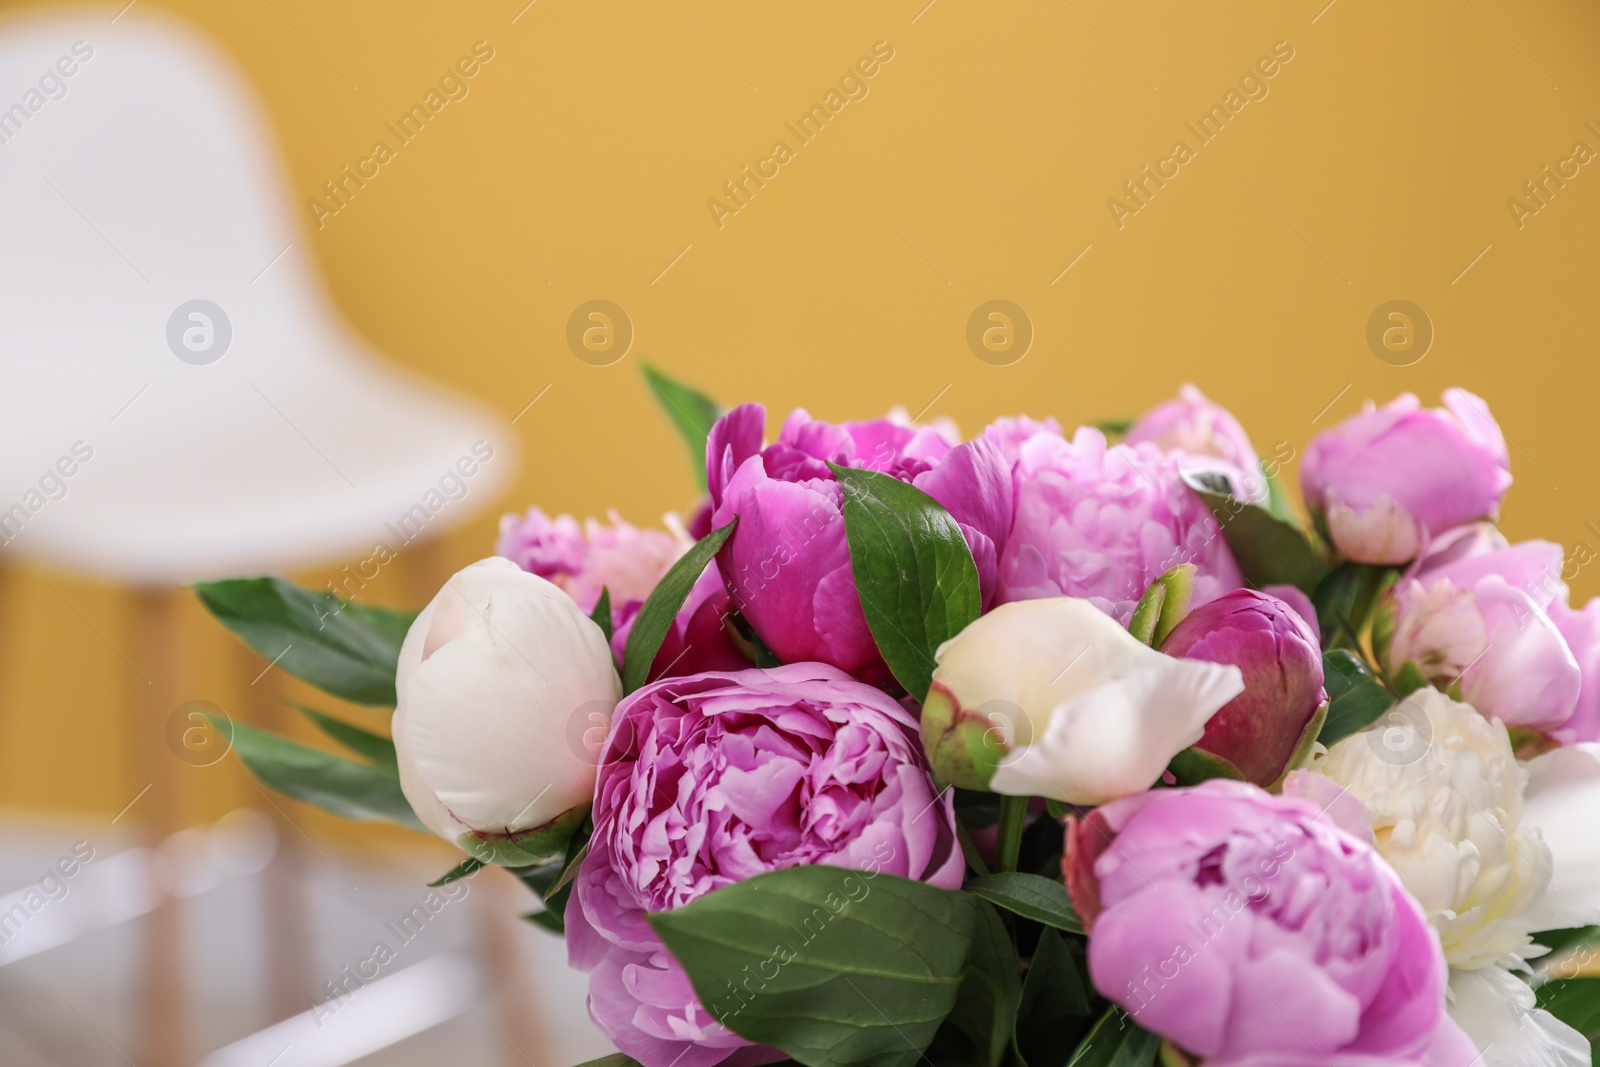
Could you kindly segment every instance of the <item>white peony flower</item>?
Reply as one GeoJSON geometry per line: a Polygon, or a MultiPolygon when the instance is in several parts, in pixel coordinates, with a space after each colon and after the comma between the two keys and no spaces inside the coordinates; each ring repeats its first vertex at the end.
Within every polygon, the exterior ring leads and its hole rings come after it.
{"type": "Polygon", "coordinates": [[[1238,667],[1176,658],[1150,649],[1089,601],[1075,598],[1049,598],[1005,603],[976,620],[937,649],[937,665],[921,719],[924,744],[936,772],[956,785],[1018,796],[1041,796],[1076,804],[1098,804],[1150,788],[1176,754],[1201,739],[1206,721],[1245,687],[1238,667]]]}
{"type": "MultiPolygon", "coordinates": [[[[1600,798],[1600,745],[1560,748],[1525,765],[1516,761],[1505,726],[1429,687],[1414,693],[1371,728],[1341,741],[1314,762],[1314,769],[1365,805],[1376,846],[1424,909],[1438,933],[1451,971],[1451,1014],[1481,1050],[1486,1067],[1588,1067],[1589,1051],[1583,1036],[1534,1005],[1533,990],[1514,973],[1545,950],[1531,941],[1533,932],[1600,922],[1600,841],[1591,828],[1600,798]]],[[[1294,775],[1286,790],[1326,804],[1328,789],[1294,775]]],[[[1352,806],[1328,809],[1335,818],[1349,818],[1352,806]]]]}
{"type": "Polygon", "coordinates": [[[403,792],[424,825],[483,861],[518,866],[558,856],[568,837],[588,812],[596,777],[595,759],[571,740],[575,731],[603,730],[623,692],[604,634],[564,591],[497,556],[458,571],[415,620],[402,646],[396,675],[397,703],[392,725],[403,792]]]}

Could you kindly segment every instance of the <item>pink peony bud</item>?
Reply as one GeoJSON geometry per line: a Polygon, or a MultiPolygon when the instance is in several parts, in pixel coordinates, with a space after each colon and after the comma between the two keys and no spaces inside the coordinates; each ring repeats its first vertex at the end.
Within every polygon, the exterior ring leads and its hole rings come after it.
{"type": "Polygon", "coordinates": [[[1237,666],[1243,675],[1244,690],[1207,721],[1204,734],[1195,747],[1230,761],[1250,781],[1266,788],[1280,779],[1311,739],[1305,736],[1326,699],[1321,653],[1311,627],[1285,602],[1258,591],[1238,588],[1192,611],[1161,644],[1161,651],[1172,656],[1237,666]]]}
{"type": "Polygon", "coordinates": [[[1386,596],[1373,629],[1375,649],[1392,677],[1410,660],[1430,683],[1442,690],[1457,688],[1463,701],[1510,726],[1557,736],[1577,709],[1584,670],[1569,647],[1567,635],[1551,616],[1559,612],[1573,636],[1584,642],[1586,626],[1565,608],[1566,588],[1561,579],[1563,556],[1559,544],[1533,540],[1512,545],[1492,526],[1484,522],[1460,528],[1438,539],[1386,596]]]}
{"type": "Polygon", "coordinates": [[[1318,436],[1309,445],[1301,471],[1303,492],[1308,508],[1321,517],[1334,544],[1346,558],[1360,563],[1395,564],[1412,560],[1431,539],[1461,524],[1496,516],[1499,502],[1512,482],[1505,439],[1483,400],[1463,389],[1444,391],[1442,409],[1422,409],[1416,396],[1406,393],[1382,408],[1368,408],[1318,436]]]}
{"type": "Polygon", "coordinates": [[[1123,438],[1125,444],[1149,441],[1164,451],[1190,457],[1208,457],[1222,460],[1243,472],[1258,477],[1261,469],[1260,461],[1242,425],[1228,410],[1210,400],[1193,384],[1185,384],[1180,390],[1180,397],[1159,404],[1140,417],[1123,438]]]}

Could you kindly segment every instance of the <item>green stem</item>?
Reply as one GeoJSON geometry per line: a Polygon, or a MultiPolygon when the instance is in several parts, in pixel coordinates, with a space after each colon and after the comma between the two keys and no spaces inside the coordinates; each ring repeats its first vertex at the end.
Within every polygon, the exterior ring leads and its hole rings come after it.
{"type": "Polygon", "coordinates": [[[1007,872],[1016,870],[1023,830],[1028,808],[1028,798],[1020,796],[1001,796],[996,843],[996,871],[1007,872]]]}
{"type": "Polygon", "coordinates": [[[979,853],[966,828],[958,819],[956,823],[957,837],[968,865],[975,874],[981,877],[987,876],[990,872],[979,853]]]}

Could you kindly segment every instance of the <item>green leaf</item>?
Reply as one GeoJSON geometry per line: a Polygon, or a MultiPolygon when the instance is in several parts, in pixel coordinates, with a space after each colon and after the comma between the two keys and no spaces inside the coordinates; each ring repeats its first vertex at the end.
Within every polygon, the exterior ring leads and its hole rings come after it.
{"type": "Polygon", "coordinates": [[[1325,569],[1324,555],[1311,539],[1309,532],[1297,524],[1274,514],[1267,508],[1241,501],[1233,496],[1231,484],[1226,476],[1216,471],[1192,470],[1181,472],[1182,479],[1210,508],[1246,580],[1256,587],[1271,584],[1289,584],[1308,592],[1317,586],[1325,569]]]}
{"type": "MultiPolygon", "coordinates": [[[[425,830],[401,792],[398,776],[393,770],[371,764],[360,763],[241,724],[232,724],[234,747],[244,764],[263,784],[294,799],[308,803],[345,818],[362,821],[387,821],[418,830],[425,830]]],[[[213,717],[214,724],[221,730],[226,723],[213,717]]]]}
{"type": "Polygon", "coordinates": [[[706,489],[706,449],[709,433],[722,412],[716,403],[696,390],[663,374],[648,363],[643,363],[643,369],[647,380],[658,402],[678,431],[688,451],[690,461],[700,490],[706,489]]]}
{"type": "Polygon", "coordinates": [[[598,1059],[587,1061],[577,1067],[641,1067],[636,1061],[623,1053],[617,1053],[598,1059]]]}
{"type": "Polygon", "coordinates": [[[1243,781],[1245,775],[1228,759],[1195,747],[1191,747],[1178,752],[1169,763],[1168,769],[1176,779],[1179,786],[1190,786],[1214,778],[1222,778],[1243,781]]]}
{"type": "Polygon", "coordinates": [[[1407,659],[1400,666],[1397,672],[1391,676],[1398,698],[1403,699],[1412,693],[1427,687],[1431,684],[1428,680],[1415,660],[1407,659]]]}
{"type": "Polygon", "coordinates": [[[568,853],[563,866],[549,888],[543,892],[542,897],[547,901],[552,899],[570,884],[588,855],[592,839],[592,831],[590,835],[576,834],[569,843],[568,853]]]}
{"type": "Polygon", "coordinates": [[[1328,714],[1317,739],[1321,744],[1328,746],[1367,727],[1378,720],[1396,702],[1390,692],[1376,681],[1367,667],[1355,654],[1345,648],[1323,653],[1325,687],[1329,695],[1328,714]]]}
{"type": "Polygon", "coordinates": [[[1279,792],[1283,780],[1294,770],[1301,769],[1309,764],[1318,739],[1326,720],[1329,708],[1329,702],[1325,700],[1306,724],[1289,758],[1277,781],[1269,787],[1272,792],[1279,792]]]}
{"type": "Polygon", "coordinates": [[[338,697],[362,704],[389,707],[395,705],[395,675],[400,645],[416,615],[347,603],[333,595],[301,588],[278,576],[196,583],[194,587],[202,603],[224,625],[258,653],[288,673],[338,697]]]}
{"type": "Polygon", "coordinates": [[[920,701],[926,697],[938,647],[978,617],[982,605],[977,569],[960,527],[944,508],[920,490],[887,474],[829,464],[843,491],[843,511],[854,579],[869,628],[891,672],[911,696],[920,701]]]}
{"type": "Polygon", "coordinates": [[[1537,1004],[1580,1032],[1593,1043],[1600,1037],[1600,978],[1563,978],[1548,981],[1536,990],[1537,1004]]]}
{"type": "Polygon", "coordinates": [[[1061,935],[1050,928],[1041,933],[1023,985],[1015,1036],[1015,1049],[1028,1067],[1065,1067],[1078,1040],[1082,1037],[1091,1016],[1090,993],[1077,960],[1061,935]]]}
{"type": "Polygon", "coordinates": [[[565,930],[563,911],[550,908],[544,910],[525,913],[522,918],[541,927],[558,936],[564,936],[565,930]]]}
{"type": "Polygon", "coordinates": [[[736,517],[726,525],[710,532],[677,561],[657,585],[636,615],[625,648],[622,680],[625,692],[632,692],[646,683],[649,671],[670,627],[699,577],[733,531],[738,521],[736,517]]]}
{"type": "Polygon", "coordinates": [[[1120,1008],[1112,1007],[1098,1021],[1068,1063],[1068,1067],[1148,1067],[1155,1062],[1160,1043],[1160,1037],[1137,1026],[1120,1008]]]}
{"type": "Polygon", "coordinates": [[[342,745],[376,765],[398,774],[397,755],[394,743],[391,739],[363,729],[302,704],[291,704],[304,715],[325,734],[342,745]]]}
{"type": "Polygon", "coordinates": [[[750,1040],[777,1048],[810,1067],[913,1067],[956,1001],[980,903],[974,897],[891,875],[820,866],[786,868],[723,887],[681,908],[649,916],[650,923],[688,975],[695,991],[714,1019],[750,1040]]]}
{"type": "Polygon", "coordinates": [[[1585,926],[1544,931],[1536,933],[1532,936],[1536,942],[1549,948],[1554,952],[1575,948],[1588,947],[1595,943],[1600,943],[1600,926],[1585,926]]]}
{"type": "Polygon", "coordinates": [[[603,586],[595,607],[590,617],[602,631],[608,644],[613,636],[613,622],[609,589],[603,586]]]}
{"type": "Polygon", "coordinates": [[[428,883],[429,887],[439,887],[468,877],[486,865],[475,858],[469,857],[451,869],[438,879],[432,882],[428,883]]]}
{"type": "Polygon", "coordinates": [[[1269,512],[1286,522],[1298,523],[1288,496],[1273,468],[1264,460],[1261,465],[1268,493],[1268,497],[1265,506],[1269,512]]]}
{"type": "Polygon", "coordinates": [[[1136,605],[1128,627],[1130,633],[1148,646],[1158,648],[1174,628],[1188,614],[1197,569],[1194,564],[1184,563],[1171,568],[1152,582],[1136,605]]]}
{"type": "Polygon", "coordinates": [[[1003,872],[969,880],[964,889],[1004,909],[1047,926],[1082,935],[1084,930],[1067,894],[1065,886],[1060,880],[1022,872],[1003,872]]]}
{"type": "Polygon", "coordinates": [[[1399,572],[1396,568],[1347,563],[1331,571],[1315,588],[1312,599],[1317,609],[1325,648],[1358,648],[1361,634],[1371,619],[1382,592],[1395,580],[1399,572]]]}
{"type": "Polygon", "coordinates": [[[1137,420],[1130,418],[1121,418],[1119,419],[1107,419],[1098,421],[1092,424],[1097,429],[1109,437],[1119,437],[1126,434],[1133,426],[1137,420]]]}
{"type": "Polygon", "coordinates": [[[956,1003],[937,1033],[928,1058],[933,1063],[951,1062],[955,1058],[985,1067],[1001,1067],[1011,1044],[1021,997],[1017,955],[1009,932],[993,906],[978,907],[971,945],[956,1003]]]}
{"type": "Polygon", "coordinates": [[[585,801],[579,805],[569,808],[541,826],[507,832],[469,831],[460,835],[456,842],[461,849],[486,864],[518,869],[561,861],[569,855],[572,842],[590,816],[590,803],[585,801]]]}
{"type": "Polygon", "coordinates": [[[560,936],[564,936],[564,912],[573,887],[570,882],[558,889],[553,888],[556,879],[561,875],[566,864],[562,860],[531,867],[510,869],[543,903],[543,910],[523,914],[523,918],[560,936]]]}

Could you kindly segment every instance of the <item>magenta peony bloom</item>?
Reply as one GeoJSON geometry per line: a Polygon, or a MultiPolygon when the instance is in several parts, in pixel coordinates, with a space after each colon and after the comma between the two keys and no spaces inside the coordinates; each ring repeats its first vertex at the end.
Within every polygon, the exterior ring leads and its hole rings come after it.
{"type": "Polygon", "coordinates": [[[1475,1053],[1446,1014],[1447,969],[1437,938],[1420,908],[1375,851],[1300,799],[1276,797],[1245,783],[1213,779],[1192,789],[1161,789],[1113,802],[1070,824],[1065,870],[1072,899],[1089,932],[1088,966],[1095,988],[1130,1012],[1138,1024],[1167,1038],[1212,1067],[1351,1067],[1419,1062],[1436,1045],[1475,1053]]]}
{"type": "Polygon", "coordinates": [[[1086,598],[1125,625],[1150,582],[1175,565],[1188,562],[1198,567],[1193,601],[1198,606],[1244,583],[1218,524],[1201,499],[1181,481],[1177,460],[1150,443],[1109,446],[1100,431],[1081,427],[1070,442],[1046,429],[1016,445],[1014,520],[1000,560],[998,602],[1065,596],[1086,598]]]}
{"type": "Polygon", "coordinates": [[[1362,563],[1393,564],[1411,561],[1432,538],[1465,523],[1496,516],[1499,502],[1512,482],[1505,439],[1483,400],[1463,389],[1445,389],[1443,409],[1422,409],[1416,396],[1406,393],[1381,409],[1372,406],[1312,439],[1301,469],[1302,490],[1308,507],[1322,519],[1336,547],[1346,558],[1362,563]]]}
{"type": "Polygon", "coordinates": [[[1243,588],[1231,591],[1191,612],[1168,634],[1159,651],[1172,656],[1238,666],[1243,674],[1245,689],[1208,720],[1198,748],[1229,760],[1253,783],[1265,787],[1274,784],[1289,767],[1314,716],[1327,699],[1321,653],[1312,629],[1285,602],[1261,592],[1243,588]]]}
{"type": "Polygon", "coordinates": [[[866,681],[881,682],[890,677],[866,623],[853,579],[842,513],[842,491],[826,463],[888,473],[921,489],[949,511],[961,527],[976,561],[987,607],[995,586],[995,567],[1011,517],[1011,486],[1004,460],[993,445],[983,440],[954,446],[932,428],[917,429],[885,419],[836,425],[812,419],[803,409],[790,413],[776,442],[762,448],[765,408],[747,403],[724,415],[712,430],[707,445],[708,484],[717,528],[737,517],[740,523],[718,556],[728,588],[742,615],[781,660],[826,662],[866,681]]]}
{"type": "Polygon", "coordinates": [[[1145,413],[1129,430],[1123,440],[1129,445],[1147,441],[1167,452],[1189,457],[1208,457],[1222,460],[1259,482],[1261,469],[1260,460],[1243,427],[1229,411],[1209,399],[1193,384],[1185,384],[1180,390],[1179,397],[1162,403],[1145,413]]]}
{"type": "Polygon", "coordinates": [[[925,764],[914,718],[886,694],[825,665],[807,662],[774,668],[673,678],[639,689],[617,707],[600,767],[593,812],[595,832],[566,912],[569,961],[590,974],[590,1015],[618,1047],[647,1067],[704,1067],[761,1051],[719,1023],[697,999],[687,977],[650,928],[645,915],[687,904],[718,888],[778,868],[820,864],[890,873],[953,889],[962,882],[963,858],[955,837],[952,799],[939,797],[925,764]]]}
{"type": "MultiPolygon", "coordinates": [[[[732,604],[714,559],[702,573],[668,631],[648,673],[647,681],[713,671],[743,670],[751,666],[750,660],[741,652],[723,622],[732,610],[732,604]]],[[[626,644],[643,601],[633,600],[614,612],[617,621],[610,647],[618,662],[623,661],[626,644]]]]}
{"type": "Polygon", "coordinates": [[[1547,541],[1527,541],[1511,546],[1493,525],[1482,523],[1461,527],[1434,541],[1385,598],[1375,634],[1378,655],[1395,672],[1407,659],[1416,663],[1428,680],[1443,691],[1458,683],[1462,699],[1484,714],[1514,726],[1559,736],[1577,708],[1585,674],[1569,645],[1567,633],[1553,619],[1558,612],[1584,648],[1583,621],[1565,607],[1567,592],[1562,578],[1563,556],[1561,546],[1547,541]]]}
{"type": "Polygon", "coordinates": [[[581,526],[573,516],[563,515],[551,518],[535,506],[522,518],[510,514],[502,516],[495,554],[510,559],[524,570],[548,580],[568,594],[587,613],[593,611],[603,587],[608,589],[614,613],[631,601],[643,601],[690,544],[684,533],[636,528],[622,519],[614,510],[608,513],[609,525],[588,518],[581,526]]]}

